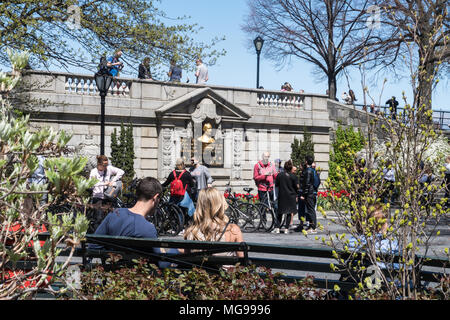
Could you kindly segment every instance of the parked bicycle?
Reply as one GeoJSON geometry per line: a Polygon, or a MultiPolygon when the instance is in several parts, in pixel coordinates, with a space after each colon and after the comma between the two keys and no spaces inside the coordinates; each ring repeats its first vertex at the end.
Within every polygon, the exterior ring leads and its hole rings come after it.
{"type": "MultiPolygon", "coordinates": [[[[177,236],[184,227],[184,218],[182,210],[174,203],[169,202],[169,197],[165,191],[161,197],[161,200],[154,214],[147,216],[147,220],[153,223],[159,236],[177,236]]],[[[111,197],[106,195],[102,205],[100,208],[92,204],[89,204],[87,210],[88,219],[91,221],[88,233],[93,233],[95,232],[93,215],[95,210],[100,210],[104,213],[102,219],[104,219],[108,213],[113,211],[114,209],[123,208],[129,208],[133,207],[137,200],[136,193],[135,191],[138,183],[139,183],[139,179],[135,178],[130,184],[126,193],[122,193],[122,198],[118,196],[111,197]],[[124,197],[126,200],[122,200],[124,197]]],[[[96,224],[99,224],[100,222],[97,221],[96,224]]]]}
{"type": "MultiPolygon", "coordinates": [[[[267,190],[263,198],[258,200],[260,201],[255,205],[257,206],[261,216],[260,221],[259,230],[263,231],[268,232],[272,231],[275,226],[276,220],[276,212],[275,201],[270,198],[270,194],[267,190]]],[[[254,189],[251,188],[243,190],[251,190],[247,192],[249,192],[254,189]]]]}
{"type": "Polygon", "coordinates": [[[231,192],[231,187],[227,187],[225,192],[228,193],[227,202],[229,206],[226,212],[232,223],[236,224],[240,227],[243,232],[254,232],[259,230],[261,221],[260,220],[260,212],[257,206],[252,203],[254,196],[250,194],[251,188],[243,188],[248,193],[244,195],[245,201],[239,199],[236,194],[231,192]]]}

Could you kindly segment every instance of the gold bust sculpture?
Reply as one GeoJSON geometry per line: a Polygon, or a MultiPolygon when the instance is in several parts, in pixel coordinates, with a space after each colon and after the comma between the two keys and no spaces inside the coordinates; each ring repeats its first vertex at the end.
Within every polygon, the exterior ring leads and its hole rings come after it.
{"type": "Polygon", "coordinates": [[[202,136],[198,138],[198,141],[202,142],[202,144],[210,144],[215,142],[215,140],[212,136],[211,138],[212,129],[212,125],[209,123],[205,123],[203,126],[203,134],[202,136]]]}

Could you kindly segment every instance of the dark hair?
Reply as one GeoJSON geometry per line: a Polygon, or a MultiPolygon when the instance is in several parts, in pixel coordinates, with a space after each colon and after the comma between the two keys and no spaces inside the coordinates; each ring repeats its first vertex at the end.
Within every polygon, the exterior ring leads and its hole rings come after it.
{"type": "Polygon", "coordinates": [[[310,155],[307,155],[306,158],[306,162],[308,165],[312,165],[312,164],[314,161],[314,156],[310,155]]]}
{"type": "Polygon", "coordinates": [[[285,171],[287,172],[291,172],[293,167],[293,165],[292,160],[289,160],[285,162],[284,167],[285,171]]]}
{"type": "Polygon", "coordinates": [[[101,155],[97,156],[97,164],[103,164],[104,161],[108,161],[108,158],[104,155],[101,155]]]}
{"type": "Polygon", "coordinates": [[[139,201],[142,200],[146,201],[151,199],[152,198],[157,194],[162,194],[162,186],[160,182],[156,179],[152,177],[147,177],[140,180],[137,186],[136,191],[137,200],[139,201]]]}

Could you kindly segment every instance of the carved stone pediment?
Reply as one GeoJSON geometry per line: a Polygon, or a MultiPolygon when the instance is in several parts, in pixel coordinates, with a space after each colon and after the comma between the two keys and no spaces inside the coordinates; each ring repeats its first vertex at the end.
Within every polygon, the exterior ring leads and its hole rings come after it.
{"type": "Polygon", "coordinates": [[[200,103],[196,106],[194,111],[191,115],[193,122],[198,123],[203,123],[207,118],[215,120],[216,124],[220,123],[222,117],[219,115],[217,113],[216,105],[211,99],[207,98],[203,98],[200,103]]]}
{"type": "Polygon", "coordinates": [[[189,119],[195,122],[202,122],[206,119],[213,119],[218,125],[222,120],[231,121],[237,121],[239,122],[246,121],[251,117],[245,111],[226,100],[216,93],[210,88],[199,88],[168,103],[155,111],[156,116],[162,119],[166,118],[185,119],[189,119]]]}

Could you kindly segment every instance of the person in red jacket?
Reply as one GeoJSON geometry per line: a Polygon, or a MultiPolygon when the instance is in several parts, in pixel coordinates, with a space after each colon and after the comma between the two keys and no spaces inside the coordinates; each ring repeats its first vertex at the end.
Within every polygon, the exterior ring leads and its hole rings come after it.
{"type": "Polygon", "coordinates": [[[269,162],[270,155],[269,151],[262,154],[262,160],[258,161],[254,167],[253,178],[258,189],[258,195],[260,200],[266,199],[267,192],[273,201],[273,194],[274,182],[277,175],[277,171],[273,163],[269,162]]]}

